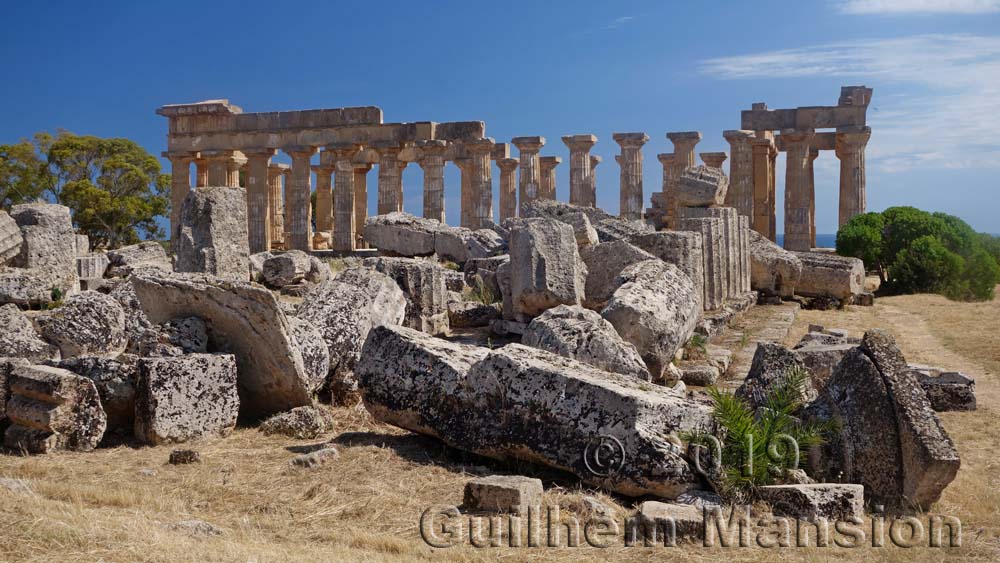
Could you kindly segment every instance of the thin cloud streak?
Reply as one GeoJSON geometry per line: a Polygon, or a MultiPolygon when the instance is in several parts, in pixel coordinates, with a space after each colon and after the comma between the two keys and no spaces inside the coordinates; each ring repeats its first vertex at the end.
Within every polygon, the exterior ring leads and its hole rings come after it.
{"type": "Polygon", "coordinates": [[[839,12],[843,14],[860,15],[894,15],[917,14],[976,14],[1000,12],[1000,0],[845,0],[838,3],[837,7],[839,12]]]}

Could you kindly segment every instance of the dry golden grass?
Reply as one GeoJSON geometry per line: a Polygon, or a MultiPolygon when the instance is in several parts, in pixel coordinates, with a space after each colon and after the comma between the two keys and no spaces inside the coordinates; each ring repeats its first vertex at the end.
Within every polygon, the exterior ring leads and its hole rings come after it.
{"type": "Polygon", "coordinates": [[[1000,465],[992,457],[1000,448],[1000,438],[994,430],[1000,403],[1000,303],[957,304],[932,295],[881,299],[875,307],[835,312],[801,311],[788,340],[797,340],[811,321],[859,333],[870,327],[885,327],[897,336],[909,360],[960,369],[976,376],[980,410],[969,413],[946,413],[941,417],[961,452],[963,465],[957,479],[946,491],[935,512],[958,516],[964,522],[963,547],[948,549],[859,548],[723,549],[690,545],[673,548],[430,548],[419,538],[418,523],[423,509],[440,504],[460,505],[464,482],[476,475],[493,472],[514,472],[541,477],[547,484],[546,500],[583,519],[582,494],[596,495],[622,518],[633,502],[582,489],[571,477],[525,465],[507,466],[451,450],[434,441],[376,423],[361,409],[333,409],[338,426],[330,435],[342,456],[317,469],[291,469],[287,462],[297,451],[327,440],[303,441],[264,436],[253,428],[240,429],[226,439],[195,443],[203,462],[181,467],[165,464],[170,448],[117,448],[82,454],[65,453],[29,458],[0,455],[0,477],[23,479],[35,492],[30,496],[0,487],[0,561],[571,561],[600,559],[607,562],[660,560],[739,561],[979,561],[1000,559],[995,532],[1000,529],[1000,465]],[[170,523],[199,518],[225,530],[222,536],[192,536],[169,528],[170,523]]]}

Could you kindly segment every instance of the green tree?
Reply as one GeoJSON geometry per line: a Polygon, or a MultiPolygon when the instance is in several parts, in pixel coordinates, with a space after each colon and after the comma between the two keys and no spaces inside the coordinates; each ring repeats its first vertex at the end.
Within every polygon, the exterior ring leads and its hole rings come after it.
{"type": "Polygon", "coordinates": [[[885,221],[881,213],[865,213],[855,217],[838,230],[836,238],[836,250],[841,255],[858,257],[864,262],[867,268],[876,270],[883,285],[887,282],[886,275],[886,264],[884,263],[885,247],[883,235],[885,227],[885,221]]]}
{"type": "Polygon", "coordinates": [[[49,170],[44,154],[50,140],[48,134],[36,134],[34,141],[23,140],[15,144],[0,145],[0,208],[8,209],[13,205],[37,200],[54,185],[54,179],[49,170]]]}
{"type": "Polygon", "coordinates": [[[950,251],[936,236],[926,235],[917,239],[897,254],[896,258],[891,267],[893,278],[893,288],[899,293],[924,293],[929,292],[942,293],[953,288],[956,280],[965,267],[962,256],[950,251]]]}

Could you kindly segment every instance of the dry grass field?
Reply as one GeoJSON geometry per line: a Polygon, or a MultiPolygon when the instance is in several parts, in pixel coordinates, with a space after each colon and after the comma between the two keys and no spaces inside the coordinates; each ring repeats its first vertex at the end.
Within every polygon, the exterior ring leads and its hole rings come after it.
{"type": "Polygon", "coordinates": [[[573,479],[527,466],[505,466],[443,447],[434,441],[373,422],[362,409],[334,409],[338,427],[322,440],[304,441],[264,436],[254,428],[242,428],[226,439],[194,444],[203,462],[177,467],[166,463],[171,448],[112,448],[84,454],[67,453],[28,458],[0,455],[0,478],[23,480],[31,492],[19,492],[0,486],[0,560],[8,561],[512,561],[641,561],[656,560],[727,561],[1000,561],[1000,460],[1000,428],[1000,303],[957,304],[936,296],[922,295],[880,299],[875,307],[829,312],[801,311],[788,341],[795,342],[810,322],[849,329],[853,335],[872,327],[884,327],[896,335],[910,361],[962,370],[977,377],[979,411],[941,416],[962,455],[962,469],[934,511],[959,517],[964,523],[961,548],[711,548],[683,544],[677,547],[543,548],[476,548],[468,546],[433,549],[421,541],[417,525],[422,511],[435,504],[460,505],[464,482],[474,475],[496,472],[517,472],[541,477],[547,483],[547,501],[582,519],[587,515],[580,496],[594,494],[623,517],[632,502],[582,489],[573,479]],[[292,469],[287,463],[298,451],[333,440],[341,457],[315,469],[292,469]],[[176,522],[201,519],[223,529],[222,535],[199,535],[171,528],[176,522]]]}

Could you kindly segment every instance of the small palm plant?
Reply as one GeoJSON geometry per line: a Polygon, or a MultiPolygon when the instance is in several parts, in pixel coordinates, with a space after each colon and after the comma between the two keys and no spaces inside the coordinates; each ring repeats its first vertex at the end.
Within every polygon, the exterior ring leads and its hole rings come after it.
{"type": "Polygon", "coordinates": [[[805,459],[810,448],[824,443],[824,434],[836,429],[832,423],[804,422],[795,416],[803,405],[804,389],[809,380],[809,373],[799,366],[787,371],[783,380],[768,392],[762,405],[755,410],[743,399],[713,387],[707,390],[714,404],[713,417],[725,437],[720,441],[707,433],[691,433],[684,437],[691,445],[716,447],[715,455],[722,454],[716,461],[717,470],[709,477],[723,496],[736,502],[745,502],[753,498],[755,488],[776,483],[790,471],[797,469],[805,459]]]}
{"type": "Polygon", "coordinates": [[[685,359],[703,359],[707,354],[707,339],[701,334],[695,333],[690,338],[684,347],[684,355],[685,359]]]}

